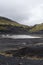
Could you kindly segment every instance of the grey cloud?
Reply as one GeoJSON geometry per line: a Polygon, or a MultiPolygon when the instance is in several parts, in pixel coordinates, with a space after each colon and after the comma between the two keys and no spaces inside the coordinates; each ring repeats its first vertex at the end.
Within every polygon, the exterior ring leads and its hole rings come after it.
{"type": "Polygon", "coordinates": [[[42,9],[43,9],[43,5],[40,4],[43,4],[43,0],[0,0],[0,16],[4,16],[4,17],[7,17],[20,23],[22,23],[22,24],[33,25],[37,23],[41,23],[39,22],[39,19],[41,22],[43,22],[42,20],[43,20],[43,16],[42,15],[43,13],[40,12],[43,11],[42,9]],[[40,7],[42,6],[42,9],[40,10],[40,7]],[[37,14],[39,12],[39,14],[37,14]],[[39,7],[37,8],[37,7],[39,7]],[[39,10],[40,10],[40,11],[39,10]],[[37,14],[37,15],[36,14],[37,14]],[[39,15],[40,14],[40,15],[39,15]],[[41,16],[41,17],[40,17],[41,16]],[[42,19],[41,19],[42,18],[42,19]]]}

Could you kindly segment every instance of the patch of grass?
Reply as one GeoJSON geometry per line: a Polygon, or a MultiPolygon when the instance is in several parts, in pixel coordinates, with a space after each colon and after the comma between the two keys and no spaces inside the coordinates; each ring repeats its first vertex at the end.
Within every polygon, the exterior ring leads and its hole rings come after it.
{"type": "Polygon", "coordinates": [[[43,30],[43,24],[39,24],[34,26],[28,31],[31,32],[36,32],[42,30],[43,30]]]}

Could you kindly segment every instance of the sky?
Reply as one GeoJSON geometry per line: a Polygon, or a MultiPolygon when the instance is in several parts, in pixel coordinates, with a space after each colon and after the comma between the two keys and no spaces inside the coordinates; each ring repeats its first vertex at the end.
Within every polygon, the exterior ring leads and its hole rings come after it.
{"type": "Polygon", "coordinates": [[[43,0],[0,0],[0,16],[6,17],[18,22],[19,23],[26,25],[30,25],[28,26],[33,25],[43,23],[43,0]]]}

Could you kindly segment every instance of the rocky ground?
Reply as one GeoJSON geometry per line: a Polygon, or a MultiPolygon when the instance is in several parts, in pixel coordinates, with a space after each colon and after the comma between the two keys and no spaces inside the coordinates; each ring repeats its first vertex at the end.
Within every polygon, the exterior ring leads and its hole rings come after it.
{"type": "Polygon", "coordinates": [[[0,65],[19,65],[20,62],[22,65],[43,65],[43,38],[39,38],[27,39],[17,39],[5,38],[1,38],[0,36],[0,65]],[[29,54],[30,52],[30,56],[29,54]],[[32,55],[31,56],[31,54],[32,54],[32,55]]]}

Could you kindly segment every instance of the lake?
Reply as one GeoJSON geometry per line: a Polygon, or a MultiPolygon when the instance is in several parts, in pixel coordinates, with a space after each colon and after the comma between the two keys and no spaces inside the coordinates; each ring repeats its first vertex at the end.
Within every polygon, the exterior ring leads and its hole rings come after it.
{"type": "Polygon", "coordinates": [[[26,35],[2,35],[3,38],[8,38],[19,39],[31,38],[42,38],[38,36],[26,35]]]}

